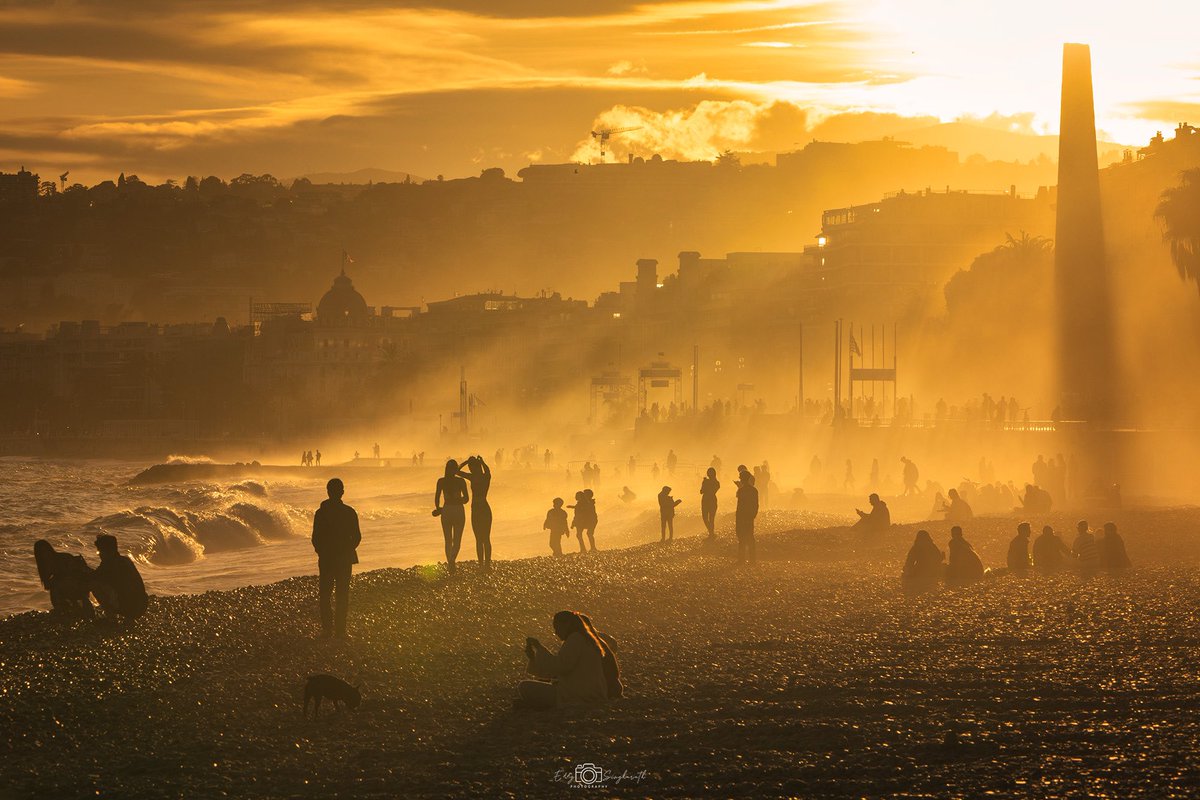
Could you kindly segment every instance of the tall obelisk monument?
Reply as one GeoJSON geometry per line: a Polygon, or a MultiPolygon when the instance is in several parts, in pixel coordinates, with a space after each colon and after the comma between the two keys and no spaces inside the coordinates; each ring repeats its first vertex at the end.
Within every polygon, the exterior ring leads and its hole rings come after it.
{"type": "Polygon", "coordinates": [[[1055,249],[1058,332],[1059,393],[1062,419],[1087,422],[1090,429],[1111,428],[1116,412],[1116,382],[1110,278],[1104,248],[1090,54],[1088,44],[1064,44],[1063,58],[1055,249]]]}

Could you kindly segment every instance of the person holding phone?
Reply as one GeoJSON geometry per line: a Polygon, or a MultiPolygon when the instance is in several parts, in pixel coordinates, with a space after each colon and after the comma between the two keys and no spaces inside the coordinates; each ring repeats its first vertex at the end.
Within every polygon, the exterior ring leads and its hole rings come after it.
{"type": "Polygon", "coordinates": [[[577,612],[563,610],[553,617],[553,627],[562,644],[557,653],[553,653],[534,637],[526,638],[525,651],[528,660],[527,671],[535,679],[521,681],[518,687],[518,698],[514,703],[515,708],[550,709],[565,705],[601,705],[609,700],[608,683],[604,666],[606,651],[605,646],[585,617],[577,612]]]}

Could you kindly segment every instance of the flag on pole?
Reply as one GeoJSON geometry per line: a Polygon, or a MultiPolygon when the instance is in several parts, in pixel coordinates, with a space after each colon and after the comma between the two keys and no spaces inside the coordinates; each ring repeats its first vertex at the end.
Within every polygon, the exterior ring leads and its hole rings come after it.
{"type": "Polygon", "coordinates": [[[857,341],[854,336],[853,329],[851,328],[849,339],[849,350],[851,353],[862,357],[863,353],[857,341]]]}

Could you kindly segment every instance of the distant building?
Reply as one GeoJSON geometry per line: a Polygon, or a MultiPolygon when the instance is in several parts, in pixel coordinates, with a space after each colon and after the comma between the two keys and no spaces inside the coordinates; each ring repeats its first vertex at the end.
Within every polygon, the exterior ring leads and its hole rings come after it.
{"type": "Polygon", "coordinates": [[[22,167],[17,173],[0,173],[0,204],[12,204],[31,203],[37,198],[40,182],[38,174],[29,172],[22,167]]]}
{"type": "Polygon", "coordinates": [[[352,281],[343,270],[317,304],[315,318],[308,312],[308,304],[256,304],[259,311],[254,338],[245,363],[245,381],[270,406],[264,410],[272,424],[286,428],[321,419],[333,424],[343,420],[360,418],[385,399],[383,374],[385,365],[401,363],[409,348],[402,317],[389,308],[378,314],[354,287],[352,281]]]}
{"type": "Polygon", "coordinates": [[[878,312],[882,318],[894,319],[914,304],[931,301],[940,305],[942,287],[957,270],[968,268],[975,257],[1005,242],[1007,233],[1017,237],[1022,233],[1053,237],[1054,213],[1051,191],[1042,189],[1032,199],[1019,196],[1014,189],[1007,193],[975,193],[963,191],[896,193],[876,203],[824,211],[819,237],[820,259],[837,304],[846,312],[861,308],[878,312]]]}

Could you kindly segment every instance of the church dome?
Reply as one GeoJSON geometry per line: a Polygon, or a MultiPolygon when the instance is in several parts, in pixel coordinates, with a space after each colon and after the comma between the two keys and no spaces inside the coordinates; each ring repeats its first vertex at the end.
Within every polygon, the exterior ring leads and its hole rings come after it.
{"type": "Polygon", "coordinates": [[[351,280],[343,271],[334,281],[332,287],[320,300],[317,309],[317,320],[322,323],[329,324],[362,323],[369,315],[367,304],[362,296],[354,288],[351,280]]]}

